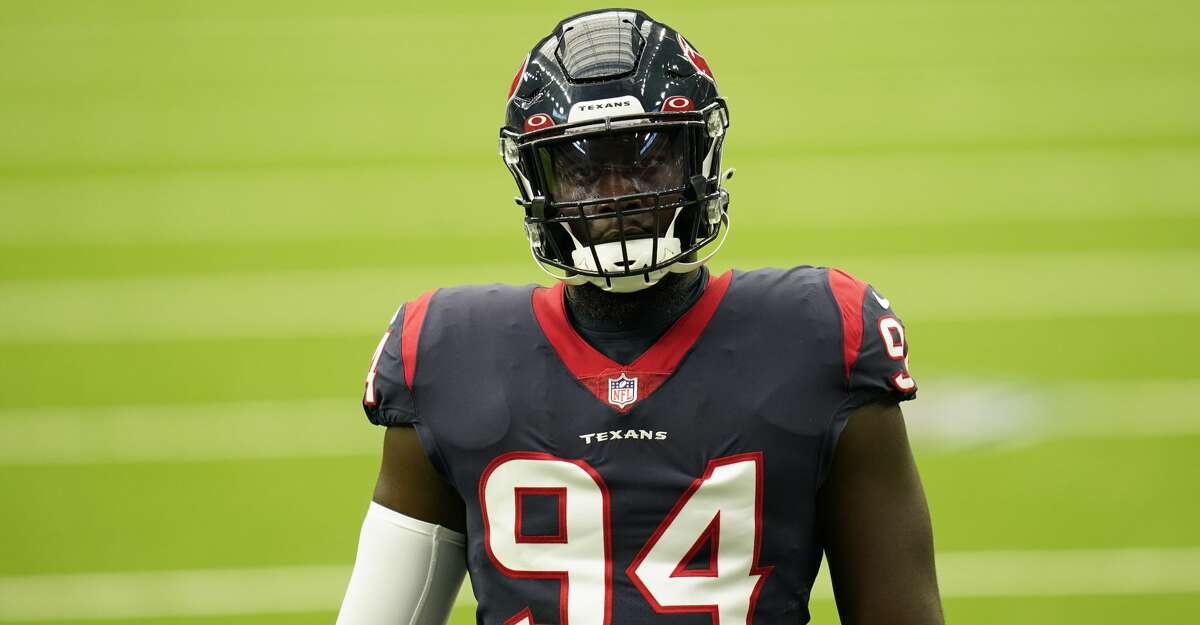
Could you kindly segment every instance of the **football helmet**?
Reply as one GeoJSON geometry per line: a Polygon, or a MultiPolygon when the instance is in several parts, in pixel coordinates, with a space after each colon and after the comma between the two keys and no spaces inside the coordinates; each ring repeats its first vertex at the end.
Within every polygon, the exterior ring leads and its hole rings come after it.
{"type": "Polygon", "coordinates": [[[728,194],[722,186],[721,153],[730,115],[706,59],[678,32],[633,9],[603,9],[567,17],[527,55],[510,86],[505,123],[500,132],[500,153],[521,194],[514,200],[525,209],[525,231],[533,257],[547,273],[570,284],[590,283],[612,292],[633,292],[653,285],[669,272],[685,273],[702,265],[717,249],[698,259],[696,253],[728,232],[728,194]]]}

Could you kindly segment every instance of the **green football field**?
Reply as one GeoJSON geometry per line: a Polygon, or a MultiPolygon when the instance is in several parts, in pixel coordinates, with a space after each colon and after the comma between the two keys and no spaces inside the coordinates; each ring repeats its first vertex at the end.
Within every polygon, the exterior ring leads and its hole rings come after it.
{"type": "MultiPolygon", "coordinates": [[[[382,431],[369,426],[357,405],[368,359],[396,305],[435,285],[543,279],[527,255],[511,179],[496,156],[495,141],[509,82],[527,48],[580,3],[457,3],[242,1],[4,2],[0,24],[0,623],[178,625],[331,623],[344,588],[375,474],[382,431]]],[[[733,113],[726,162],[739,170],[731,184],[733,230],[715,268],[836,264],[875,284],[906,318],[921,398],[905,407],[932,511],[949,623],[1195,624],[1200,613],[1200,99],[1200,4],[1169,0],[698,2],[641,6],[682,31],[708,57],[733,113]]],[[[838,622],[826,580],[813,603],[814,623],[838,622]]],[[[466,594],[451,623],[474,620],[466,594]]]]}

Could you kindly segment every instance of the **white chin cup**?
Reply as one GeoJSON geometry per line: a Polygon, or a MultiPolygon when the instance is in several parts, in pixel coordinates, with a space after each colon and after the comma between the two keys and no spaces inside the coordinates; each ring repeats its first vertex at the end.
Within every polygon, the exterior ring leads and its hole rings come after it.
{"type": "MultiPolygon", "coordinates": [[[[612,274],[643,269],[654,265],[655,240],[650,238],[625,241],[625,254],[620,241],[605,243],[594,246],[595,257],[591,248],[586,246],[579,247],[572,252],[573,263],[576,268],[586,271],[601,271],[612,274]],[[600,268],[595,267],[596,257],[600,262],[600,268]]],[[[635,292],[655,284],[671,270],[667,267],[649,273],[636,275],[606,277],[578,276],[606,291],[622,293],[635,292]]],[[[659,263],[678,257],[681,252],[681,241],[676,238],[657,238],[657,255],[659,263]]]]}

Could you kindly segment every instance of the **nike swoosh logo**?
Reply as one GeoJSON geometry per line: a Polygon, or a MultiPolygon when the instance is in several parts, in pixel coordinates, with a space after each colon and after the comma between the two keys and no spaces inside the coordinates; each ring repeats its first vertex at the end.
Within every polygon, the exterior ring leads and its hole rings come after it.
{"type": "Polygon", "coordinates": [[[872,289],[872,294],[881,306],[885,310],[890,308],[890,302],[887,298],[883,297],[873,290],[872,289]]]}

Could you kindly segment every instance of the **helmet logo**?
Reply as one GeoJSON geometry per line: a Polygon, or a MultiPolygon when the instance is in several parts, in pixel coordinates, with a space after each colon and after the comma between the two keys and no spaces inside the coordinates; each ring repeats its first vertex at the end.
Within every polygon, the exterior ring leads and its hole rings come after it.
{"type": "Polygon", "coordinates": [[[696,70],[704,75],[715,84],[715,78],[704,56],[694,49],[686,39],[681,34],[677,34],[677,40],[687,59],[695,68],[696,70]]]}
{"type": "Polygon", "coordinates": [[[523,61],[518,71],[514,76],[510,86],[510,89],[508,93],[508,99],[512,99],[522,81],[525,74],[525,70],[530,56],[528,54],[523,61]]]}
{"type": "Polygon", "coordinates": [[[529,132],[545,128],[548,128],[554,125],[554,122],[549,115],[542,113],[538,113],[525,120],[524,127],[524,131],[529,132]]]}
{"type": "Polygon", "coordinates": [[[664,102],[662,108],[662,112],[681,112],[692,111],[694,107],[692,100],[684,96],[670,96],[664,102]]]}

